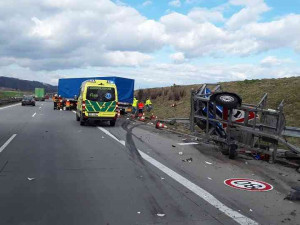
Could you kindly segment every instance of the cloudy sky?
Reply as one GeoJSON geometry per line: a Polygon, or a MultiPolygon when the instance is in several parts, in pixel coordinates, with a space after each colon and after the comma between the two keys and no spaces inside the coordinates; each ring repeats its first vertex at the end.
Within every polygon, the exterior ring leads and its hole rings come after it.
{"type": "Polygon", "coordinates": [[[90,76],[121,76],[136,79],[136,88],[164,86],[174,84],[187,84],[236,80],[300,76],[300,0],[294,0],[131,0],[87,0],[0,0],[0,75],[57,84],[58,78],[90,76]]]}

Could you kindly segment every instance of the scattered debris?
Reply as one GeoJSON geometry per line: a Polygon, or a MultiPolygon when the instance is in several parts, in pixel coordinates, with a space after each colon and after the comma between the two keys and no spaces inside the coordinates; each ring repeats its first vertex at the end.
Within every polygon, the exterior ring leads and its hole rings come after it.
{"type": "Polygon", "coordinates": [[[293,187],[291,188],[295,190],[296,191],[292,191],[283,199],[286,200],[295,201],[299,201],[300,199],[300,187],[293,187]]]}
{"type": "Polygon", "coordinates": [[[212,163],[207,161],[204,162],[207,164],[212,165],[212,163]]]}
{"type": "Polygon", "coordinates": [[[141,214],[142,213],[138,211],[137,214],[141,214]]]}
{"type": "Polygon", "coordinates": [[[290,215],[295,216],[296,216],[296,210],[293,210],[290,214],[290,215]]]}
{"type": "Polygon", "coordinates": [[[192,158],[188,158],[181,161],[185,162],[192,162],[194,160],[192,158]]]}
{"type": "Polygon", "coordinates": [[[289,176],[287,174],[279,173],[279,175],[284,176],[289,176]]]}
{"type": "Polygon", "coordinates": [[[126,120],[129,120],[131,118],[126,118],[126,120]]]}
{"type": "Polygon", "coordinates": [[[180,152],[177,154],[182,155],[183,155],[183,152],[180,152]]]}
{"type": "Polygon", "coordinates": [[[172,145],[172,147],[177,147],[174,145],[172,145]]]}
{"type": "Polygon", "coordinates": [[[166,178],[161,177],[161,180],[164,180],[166,178]]]}
{"type": "Polygon", "coordinates": [[[254,210],[251,209],[248,211],[252,212],[254,210]]]}
{"type": "Polygon", "coordinates": [[[248,164],[248,162],[245,162],[245,164],[248,164]]]}
{"type": "Polygon", "coordinates": [[[35,178],[32,178],[28,177],[26,178],[30,181],[35,180],[35,178]]]}
{"type": "Polygon", "coordinates": [[[175,125],[176,124],[176,120],[174,119],[170,121],[169,124],[171,125],[175,125]]]}
{"type": "Polygon", "coordinates": [[[104,139],[104,136],[102,136],[102,139],[104,139]]]}
{"type": "Polygon", "coordinates": [[[212,180],[212,178],[208,177],[206,177],[210,180],[212,180]]]}
{"type": "Polygon", "coordinates": [[[156,215],[160,217],[164,217],[165,215],[166,214],[157,213],[156,215]]]}

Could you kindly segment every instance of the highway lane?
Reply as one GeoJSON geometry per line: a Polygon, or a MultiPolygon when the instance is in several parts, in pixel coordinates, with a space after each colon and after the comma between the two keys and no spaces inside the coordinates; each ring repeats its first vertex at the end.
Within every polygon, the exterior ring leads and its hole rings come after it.
{"type": "MultiPolygon", "coordinates": [[[[1,224],[153,224],[163,222],[169,222],[173,224],[200,224],[221,224],[222,215],[215,219],[216,209],[204,210],[204,202],[202,207],[196,206],[194,202],[184,196],[175,188],[162,180],[159,176],[148,169],[149,165],[140,164],[139,160],[134,160],[126,153],[125,147],[94,127],[80,127],[76,121],[73,112],[53,111],[51,103],[46,103],[37,113],[34,118],[28,113],[27,123],[22,125],[22,129],[16,129],[17,136],[6,148],[1,154],[1,167],[0,210],[1,224]],[[27,178],[34,178],[32,181],[27,178]]],[[[18,108],[10,108],[11,112],[24,109],[18,108]]],[[[16,116],[15,123],[21,122],[16,116]]]]}
{"type": "MultiPolygon", "coordinates": [[[[39,109],[39,106],[31,107],[33,106],[27,106],[25,107],[21,106],[21,103],[16,103],[18,104],[13,104],[8,106],[0,107],[1,122],[0,137],[0,146],[15,133],[24,128],[28,122],[35,111],[39,109]]],[[[38,105],[43,103],[37,103],[38,105]]]]}
{"type": "MultiPolygon", "coordinates": [[[[8,136],[13,133],[18,134],[0,154],[0,212],[1,224],[170,224],[237,224],[234,220],[166,174],[142,158],[137,149],[141,150],[177,173],[210,191],[220,200],[232,209],[239,213],[242,208],[242,214],[247,218],[256,219],[262,224],[267,224],[268,218],[256,213],[252,216],[247,203],[235,204],[217,191],[215,187],[210,187],[202,177],[198,182],[188,169],[180,166],[166,152],[173,142],[159,134],[150,137],[146,131],[137,127],[132,128],[128,120],[119,120],[116,127],[112,128],[103,124],[100,129],[94,126],[81,126],[76,122],[74,113],[62,111],[53,111],[51,102],[39,103],[37,107],[13,107],[1,110],[0,123],[6,125],[0,127],[0,134],[8,136]],[[149,142],[142,140],[146,136],[149,142]],[[2,117],[4,110],[6,115],[2,117]]],[[[5,142],[1,139],[0,147],[5,142]]]]}
{"type": "MultiPolygon", "coordinates": [[[[195,145],[179,145],[189,137],[182,135],[178,135],[162,130],[154,129],[154,125],[150,126],[140,122],[129,122],[127,120],[120,125],[124,129],[106,128],[111,132],[119,139],[124,140],[128,143],[128,149],[145,149],[144,152],[181,174],[199,186],[207,190],[224,203],[231,208],[253,219],[261,224],[300,224],[300,217],[299,213],[294,213],[300,211],[300,204],[296,202],[291,202],[284,199],[293,187],[299,186],[300,176],[294,169],[288,168],[278,165],[271,165],[265,162],[242,160],[230,160],[222,155],[217,149],[212,149],[212,146],[203,144],[195,145]],[[274,185],[274,190],[267,192],[252,192],[239,190],[228,187],[224,185],[224,180],[230,178],[247,178],[264,181],[274,185]],[[182,162],[188,158],[193,158],[192,163],[182,162]],[[292,177],[285,182],[283,178],[288,176],[292,177]],[[182,155],[177,154],[182,151],[182,155]],[[133,147],[130,143],[134,143],[133,147]]],[[[185,142],[194,143],[192,139],[185,142]]]]}

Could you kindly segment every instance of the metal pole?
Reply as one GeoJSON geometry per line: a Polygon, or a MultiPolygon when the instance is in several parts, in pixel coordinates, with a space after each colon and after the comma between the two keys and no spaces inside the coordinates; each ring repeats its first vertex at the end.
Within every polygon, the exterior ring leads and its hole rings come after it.
{"type": "Polygon", "coordinates": [[[192,133],[195,132],[194,121],[195,123],[194,119],[195,121],[195,115],[194,102],[194,98],[195,92],[192,88],[191,93],[191,105],[190,110],[191,108],[190,117],[190,130],[192,133]]]}

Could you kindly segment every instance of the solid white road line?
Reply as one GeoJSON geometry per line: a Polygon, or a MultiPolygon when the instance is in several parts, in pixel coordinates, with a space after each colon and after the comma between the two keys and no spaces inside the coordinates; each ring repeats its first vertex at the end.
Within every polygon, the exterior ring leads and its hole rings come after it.
{"type": "MultiPolygon", "coordinates": [[[[228,207],[222,203],[211,194],[205,190],[190,181],[174,171],[162,164],[153,158],[146,154],[140,150],[138,150],[143,159],[147,161],[154,166],[175,180],[181,184],[207,202],[241,225],[258,225],[258,223],[247,217],[232,209],[228,207]]],[[[112,134],[107,130],[101,127],[97,128],[102,131],[109,136],[120,143],[125,146],[125,142],[121,140],[119,140],[112,134]]]]}
{"type": "Polygon", "coordinates": [[[177,143],[177,144],[182,146],[187,145],[197,145],[200,143],[194,142],[191,142],[187,143],[177,143]]]}
{"type": "Polygon", "coordinates": [[[32,116],[33,118],[36,114],[36,111],[32,116]]]}
{"type": "Polygon", "coordinates": [[[112,138],[120,143],[125,146],[125,141],[121,141],[118,139],[112,134],[107,130],[101,127],[98,127],[99,131],[100,130],[112,138]]]}
{"type": "Polygon", "coordinates": [[[15,104],[3,107],[0,107],[0,111],[2,109],[4,109],[12,107],[19,105],[20,105],[20,103],[16,103],[18,104],[15,104]]]}
{"type": "Polygon", "coordinates": [[[14,139],[17,134],[13,134],[0,148],[0,153],[5,149],[10,142],[14,139]]]}

